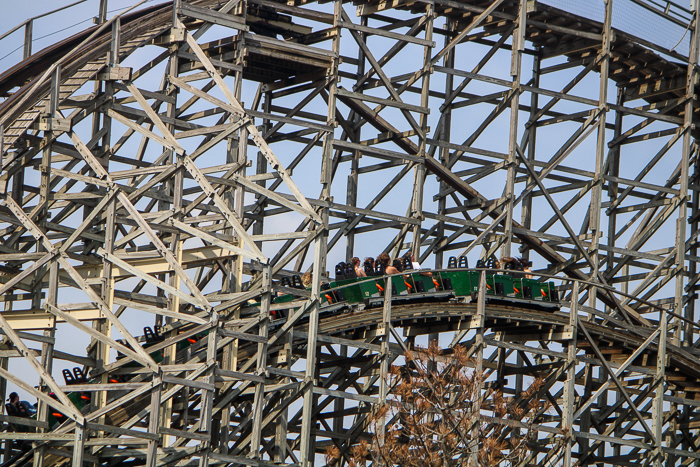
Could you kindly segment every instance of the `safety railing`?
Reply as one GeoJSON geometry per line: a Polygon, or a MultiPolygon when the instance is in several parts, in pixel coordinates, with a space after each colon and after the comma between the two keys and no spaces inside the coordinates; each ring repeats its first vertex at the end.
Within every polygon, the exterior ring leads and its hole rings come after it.
{"type": "MultiPolygon", "coordinates": [[[[88,1],[89,0],[79,0],[70,4],[64,6],[35,16],[24,21],[0,36],[0,43],[9,36],[23,28],[24,28],[24,36],[22,48],[23,50],[23,60],[27,59],[32,53],[33,32],[35,20],[49,16],[68,9],[88,1]]],[[[106,21],[108,0],[100,0],[98,14],[93,20],[97,24],[101,24],[106,21]]]]}
{"type": "MultiPolygon", "coordinates": [[[[651,12],[667,20],[675,23],[685,28],[689,25],[693,17],[693,11],[669,0],[628,0],[651,12]]],[[[694,3],[698,0],[694,0],[690,3],[694,3]]]]}

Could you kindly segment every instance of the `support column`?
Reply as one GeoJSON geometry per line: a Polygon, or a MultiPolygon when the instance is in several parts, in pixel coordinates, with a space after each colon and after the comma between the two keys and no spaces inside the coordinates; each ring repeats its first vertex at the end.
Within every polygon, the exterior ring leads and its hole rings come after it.
{"type": "MultiPolygon", "coordinates": [[[[608,108],[607,103],[609,72],[610,53],[612,34],[612,29],[611,25],[613,9],[613,0],[605,0],[606,8],[601,50],[600,55],[600,82],[598,112],[598,120],[595,177],[595,184],[591,191],[591,202],[589,210],[589,229],[592,236],[590,254],[594,266],[590,277],[596,277],[599,272],[599,254],[598,249],[602,232],[600,228],[603,182],[605,159],[607,149],[606,126],[606,120],[608,108]]],[[[595,309],[597,292],[594,287],[590,292],[589,297],[590,306],[595,309]]]]}
{"type": "MultiPolygon", "coordinates": [[[[596,278],[599,273],[599,246],[601,234],[600,226],[604,169],[604,160],[606,152],[606,132],[607,102],[610,54],[612,31],[611,25],[612,17],[613,0],[605,0],[606,7],[600,56],[600,80],[598,112],[598,119],[595,176],[595,184],[591,191],[591,203],[589,207],[588,220],[591,238],[590,256],[592,260],[591,277],[596,278]]],[[[585,370],[585,397],[590,397],[594,377],[590,364],[585,370]]],[[[581,417],[580,429],[583,433],[589,431],[591,426],[591,410],[589,409],[581,417]]],[[[591,287],[589,293],[589,306],[595,310],[597,302],[597,288],[591,287]]],[[[581,454],[588,454],[589,444],[588,440],[583,440],[579,443],[581,454]]],[[[592,319],[593,315],[589,313],[588,320],[592,319]]]]}
{"type": "MultiPolygon", "coordinates": [[[[700,14],[700,2],[696,1],[689,55],[689,62],[687,70],[684,115],[684,129],[680,178],[679,211],[677,224],[676,243],[677,252],[675,265],[676,271],[675,293],[674,312],[681,315],[683,308],[685,274],[684,270],[686,249],[688,212],[687,207],[689,196],[690,157],[692,153],[693,138],[691,130],[694,123],[695,82],[698,78],[697,68],[698,64],[698,56],[700,48],[700,35],[698,29],[698,14],[700,14]]],[[[680,320],[674,319],[674,328],[679,327],[678,332],[673,336],[674,344],[678,345],[680,338],[680,320]]]]}
{"type": "MultiPolygon", "coordinates": [[[[357,203],[357,195],[359,183],[359,162],[361,155],[361,151],[354,151],[351,162],[351,171],[347,181],[347,202],[348,206],[356,207],[357,203]]],[[[362,129],[361,125],[363,121],[362,117],[353,110],[352,127],[355,133],[351,139],[355,142],[359,142],[361,138],[362,129]]],[[[349,261],[355,254],[355,235],[354,230],[349,230],[346,236],[346,261],[349,261]]],[[[358,47],[358,57],[357,74],[358,80],[365,75],[365,53],[362,47],[358,47]]],[[[367,16],[361,16],[361,26],[368,26],[368,21],[367,16]]],[[[365,33],[357,31],[361,41],[365,41],[366,36],[365,33]]],[[[348,215],[347,222],[350,223],[358,215],[348,215]]],[[[342,403],[342,401],[339,397],[338,401],[342,403]]]]}
{"type": "Polygon", "coordinates": [[[300,438],[300,461],[302,467],[313,467],[314,453],[311,448],[314,444],[311,433],[315,424],[312,416],[314,411],[316,398],[312,390],[316,384],[316,368],[318,336],[320,281],[322,258],[326,253],[326,245],[324,235],[319,235],[315,241],[312,290],[310,299],[317,302],[310,311],[308,329],[306,364],[304,382],[309,385],[304,393],[302,415],[302,424],[300,438]]]}
{"type": "MultiPolygon", "coordinates": [[[[539,94],[532,91],[530,105],[530,117],[527,130],[528,160],[533,166],[536,159],[537,123],[535,119],[539,109],[539,94]]],[[[521,223],[525,229],[532,229],[532,211],[533,197],[531,191],[522,198],[521,223]]],[[[541,64],[540,51],[538,47],[537,54],[533,56],[532,86],[536,88],[540,87],[540,74],[541,64]]],[[[522,252],[522,257],[526,260],[530,261],[530,252],[529,248],[524,248],[522,252]]],[[[526,179],[526,187],[535,183],[529,172],[526,179]]],[[[522,380],[522,376],[518,375],[518,379],[522,380]]]]}
{"type": "MultiPolygon", "coordinates": [[[[445,142],[449,142],[451,137],[452,111],[452,104],[445,106],[442,117],[442,127],[438,136],[441,141],[445,142]]],[[[454,87],[454,75],[450,73],[445,73],[445,90],[446,104],[448,98],[452,95],[454,87]]],[[[444,67],[452,69],[455,65],[456,46],[454,47],[444,56],[444,67]]],[[[442,248],[435,248],[435,269],[441,269],[444,267],[444,253],[442,248]]],[[[440,147],[440,164],[447,166],[450,156],[450,150],[446,147],[440,147]]],[[[447,206],[447,196],[441,196],[438,201],[438,214],[445,217],[447,206]]],[[[440,221],[437,229],[435,242],[443,242],[445,235],[444,221],[440,221]]],[[[447,17],[445,29],[450,33],[455,34],[458,22],[447,17]]],[[[443,193],[450,188],[448,184],[441,180],[439,184],[439,193],[443,193]]],[[[444,40],[444,46],[447,47],[451,40],[452,34],[446,34],[444,40]]]]}
{"type": "Polygon", "coordinates": [[[100,0],[98,15],[96,18],[97,24],[101,24],[105,22],[107,18],[108,0],[100,0]]]}
{"type": "MultiPolygon", "coordinates": [[[[158,428],[160,419],[159,414],[160,403],[162,388],[162,374],[157,374],[153,379],[154,388],[151,393],[151,397],[149,413],[149,417],[148,432],[152,434],[158,434],[158,428]]],[[[156,467],[158,444],[157,440],[148,440],[147,452],[146,467],[156,467]]]]}
{"type": "MultiPolygon", "coordinates": [[[[418,262],[420,255],[423,213],[423,201],[425,178],[425,163],[420,163],[415,166],[414,173],[414,182],[411,213],[411,217],[416,218],[420,222],[413,227],[413,237],[412,252],[418,262]]],[[[419,136],[418,157],[426,157],[426,143],[428,124],[428,115],[421,112],[420,119],[420,125],[422,136],[419,136]]],[[[432,41],[433,34],[434,6],[431,2],[426,5],[426,27],[425,41],[432,41]]],[[[421,101],[421,108],[429,108],[430,73],[425,73],[422,78],[421,101]]],[[[424,68],[430,67],[432,55],[432,47],[424,46],[424,68]]],[[[398,250],[402,247],[399,243],[398,250]]]]}
{"type": "MultiPolygon", "coordinates": [[[[173,202],[172,207],[174,213],[173,219],[183,222],[184,218],[182,212],[183,188],[183,168],[175,172],[171,180],[166,188],[168,193],[172,195],[173,202]]],[[[167,117],[174,119],[178,114],[177,104],[178,86],[169,85],[167,89],[167,94],[172,97],[174,101],[167,103],[167,117]]],[[[171,49],[166,75],[177,77],[179,72],[178,47],[171,49]]],[[[170,239],[170,248],[178,263],[182,263],[182,241],[180,233],[172,235],[170,239]]],[[[163,407],[161,425],[167,427],[172,426],[173,398],[168,398],[163,407]]],[[[175,364],[177,349],[177,345],[173,345],[164,349],[163,365],[175,364]]],[[[172,25],[173,29],[182,27],[178,16],[181,0],[173,0],[172,25]]],[[[180,312],[180,297],[171,293],[168,297],[168,309],[173,312],[180,312]]],[[[170,286],[176,290],[180,290],[181,280],[177,274],[170,272],[168,280],[170,286]]],[[[180,155],[176,156],[174,151],[170,151],[165,163],[172,164],[183,159],[180,155]]],[[[163,435],[161,444],[165,447],[170,445],[170,435],[163,435]]],[[[174,134],[175,126],[171,124],[166,124],[168,131],[174,134]]],[[[169,338],[177,336],[177,329],[170,332],[169,338]]],[[[166,325],[175,321],[171,318],[165,318],[166,325]]],[[[164,389],[169,390],[172,385],[166,385],[164,389]]],[[[156,318],[162,320],[161,315],[156,318]]]]}
{"type": "MultiPolygon", "coordinates": [[[[5,462],[10,458],[13,441],[10,439],[5,439],[1,445],[3,446],[2,455],[3,462],[5,462]]],[[[5,401],[7,398],[7,380],[3,378],[0,378],[0,400],[5,401]]],[[[0,357],[0,368],[6,371],[8,370],[9,357],[0,357]]],[[[0,415],[6,415],[6,408],[4,402],[0,406],[0,415]]]]}
{"type": "MultiPolygon", "coordinates": [[[[695,2],[687,72],[686,77],[686,87],[684,113],[684,128],[680,177],[680,181],[678,217],[676,224],[675,294],[674,301],[674,312],[682,315],[684,306],[685,262],[688,212],[687,208],[690,161],[693,140],[691,131],[693,123],[695,95],[695,84],[697,77],[698,53],[700,46],[699,41],[698,14],[700,14],[700,2],[695,2]]],[[[663,449],[664,394],[666,389],[666,350],[669,337],[674,345],[679,345],[681,340],[680,331],[681,321],[674,317],[670,328],[674,331],[672,336],[668,336],[668,315],[665,306],[660,314],[660,326],[661,330],[658,345],[656,368],[656,392],[652,410],[652,427],[655,437],[655,454],[654,465],[660,467],[665,464],[663,449]]]]}
{"type": "MultiPolygon", "coordinates": [[[[316,238],[314,248],[313,279],[310,300],[316,300],[316,304],[311,309],[309,318],[306,363],[304,382],[309,385],[304,394],[304,403],[302,411],[302,422],[300,444],[300,459],[301,467],[313,466],[315,454],[313,448],[316,439],[311,434],[315,426],[314,414],[317,399],[313,392],[313,387],[317,385],[316,376],[317,346],[321,277],[325,272],[329,214],[329,209],[325,206],[320,212],[324,225],[317,225],[316,229],[320,230],[316,238]]],[[[320,199],[329,203],[331,195],[333,140],[334,136],[331,131],[324,136],[321,170],[321,181],[322,187],[320,199]]],[[[336,96],[339,77],[338,73],[339,59],[335,57],[330,73],[327,124],[335,128],[336,96]]],[[[337,32],[333,39],[332,49],[339,58],[341,28],[342,0],[334,0],[334,17],[333,26],[337,32]]]]}
{"type": "Polygon", "coordinates": [[[514,190],[516,171],[518,136],[518,120],[522,64],[522,57],[525,44],[527,5],[527,0],[520,0],[518,19],[518,25],[513,33],[511,63],[512,89],[509,144],[507,177],[504,195],[507,201],[506,209],[505,240],[502,250],[502,256],[511,256],[512,228],[513,222],[514,190]]]}
{"type": "MultiPolygon", "coordinates": [[[[390,334],[389,327],[391,324],[391,303],[393,283],[389,277],[385,282],[384,301],[382,321],[381,345],[380,356],[381,360],[380,367],[379,394],[380,407],[384,406],[387,402],[388,390],[388,379],[390,360],[390,334]]],[[[385,428],[386,418],[384,414],[379,421],[377,435],[380,446],[383,446],[385,441],[386,427],[385,428]]]]}
{"type": "Polygon", "coordinates": [[[480,425],[479,421],[481,406],[481,396],[483,384],[483,379],[484,367],[483,363],[485,311],[486,289],[486,272],[482,271],[480,275],[479,284],[479,289],[477,297],[477,313],[475,317],[475,321],[472,327],[476,329],[476,334],[474,342],[475,351],[472,355],[474,359],[475,390],[474,407],[472,415],[474,425],[472,429],[472,439],[477,441],[471,449],[468,466],[475,467],[479,465],[478,460],[478,442],[480,435],[480,425]]]}
{"type": "Polygon", "coordinates": [[[563,421],[562,425],[567,432],[567,438],[565,446],[564,462],[563,465],[568,466],[572,465],[572,449],[575,439],[573,432],[574,414],[575,410],[574,406],[576,395],[575,387],[576,381],[576,372],[577,324],[579,288],[579,283],[577,280],[573,285],[570,310],[569,325],[571,329],[572,335],[571,339],[567,342],[567,377],[564,388],[563,421]]]}
{"type": "Polygon", "coordinates": [[[25,29],[23,49],[23,60],[25,60],[31,56],[32,52],[33,30],[33,20],[29,20],[25,25],[25,29]]]}
{"type": "MultiPolygon", "coordinates": [[[[245,177],[247,165],[248,131],[245,125],[238,133],[238,137],[233,137],[227,141],[227,163],[238,163],[237,175],[245,177]]],[[[225,274],[222,289],[232,293],[242,292],[243,256],[239,255],[233,259],[224,263],[232,269],[225,274]]],[[[223,454],[228,454],[231,425],[232,407],[231,403],[227,403],[221,411],[221,420],[219,452],[223,454]]],[[[244,213],[245,190],[242,185],[238,185],[232,190],[227,191],[225,199],[239,220],[243,221],[244,213]]],[[[235,339],[223,350],[222,365],[223,369],[230,371],[236,371],[238,366],[238,352],[239,340],[235,339]]],[[[242,68],[234,73],[234,90],[233,91],[237,100],[245,107],[242,97],[242,90],[243,76],[242,67],[244,58],[242,47],[237,48],[236,64],[242,68]]],[[[247,0],[241,0],[236,11],[239,17],[245,20],[247,11],[247,0]]],[[[244,243],[237,232],[232,229],[226,229],[225,233],[233,235],[239,248],[245,248],[244,243]]],[[[240,306],[237,306],[233,314],[235,320],[240,319],[240,306]]],[[[233,124],[239,120],[240,116],[231,116],[230,122],[233,124]]],[[[243,37],[239,41],[244,42],[243,37]]]]}
{"type": "MultiPolygon", "coordinates": [[[[110,254],[114,253],[116,229],[116,196],[109,203],[106,209],[104,250],[110,254]]],[[[115,283],[112,272],[113,264],[103,257],[102,290],[101,297],[111,311],[114,301],[114,287],[115,283]]],[[[112,24],[112,36],[111,47],[106,62],[108,67],[119,66],[120,22],[119,18],[112,24]]],[[[102,139],[103,158],[106,163],[106,169],[109,170],[109,161],[112,154],[111,143],[111,127],[112,119],[106,113],[102,116],[104,132],[102,139]]],[[[95,358],[98,369],[105,366],[109,363],[110,346],[104,342],[93,339],[93,344],[96,350],[95,358]]],[[[107,405],[108,391],[95,392],[91,402],[92,409],[96,411],[107,405]]],[[[93,326],[96,330],[107,337],[111,337],[111,323],[104,316],[94,322],[93,326]]],[[[105,94],[110,97],[108,105],[112,104],[114,93],[114,83],[108,80],[105,84],[105,94]]],[[[107,384],[109,377],[108,373],[104,373],[99,376],[99,384],[107,384]]],[[[93,122],[93,134],[99,131],[99,117],[95,116],[93,122]]],[[[96,420],[102,425],[105,421],[105,415],[96,420]]],[[[105,432],[98,432],[96,436],[103,437],[105,432]]],[[[98,448],[93,448],[92,453],[96,452],[98,448]]],[[[99,81],[95,87],[102,86],[99,81]]],[[[86,211],[85,216],[89,215],[86,211]]]]}
{"type": "MultiPolygon", "coordinates": [[[[276,421],[275,432],[274,462],[279,463],[284,463],[287,457],[288,413],[288,409],[285,409],[276,421]]],[[[279,353],[278,360],[278,364],[284,364],[285,369],[291,371],[292,367],[293,333],[293,326],[287,334],[283,348],[279,353]]],[[[282,384],[287,384],[291,382],[291,378],[284,378],[282,384]]],[[[292,317],[291,313],[288,313],[286,317],[289,321],[292,317]]],[[[347,348],[343,346],[346,350],[345,356],[347,354],[347,348]]],[[[339,431],[337,429],[333,431],[339,431]]],[[[342,356],[342,347],[341,354],[342,356]]]]}
{"type": "Polygon", "coordinates": [[[265,387],[264,380],[267,363],[267,351],[268,347],[267,343],[270,312],[271,292],[271,281],[272,267],[268,264],[263,267],[262,276],[262,287],[263,293],[261,299],[259,319],[259,336],[264,337],[266,341],[257,344],[257,366],[256,375],[263,377],[263,383],[256,383],[253,405],[253,420],[252,437],[250,447],[250,457],[257,460],[260,456],[260,449],[262,442],[262,426],[263,410],[265,387]]]}
{"type": "MultiPolygon", "coordinates": [[[[689,218],[691,219],[690,232],[696,232],[700,227],[700,223],[698,219],[698,212],[700,212],[700,192],[694,189],[692,193],[691,210],[689,218]]],[[[698,290],[698,286],[694,285],[686,291],[687,295],[687,303],[685,304],[684,313],[685,318],[692,322],[695,322],[695,305],[696,301],[694,292],[698,290]]],[[[695,339],[694,326],[687,322],[684,337],[684,344],[689,346],[693,344],[695,339]]],[[[693,167],[693,174],[692,179],[693,183],[697,183],[700,179],[700,159],[696,157],[693,167]]],[[[693,278],[698,273],[697,262],[691,261],[688,266],[688,277],[693,278]]],[[[698,256],[698,239],[691,243],[689,254],[692,256],[698,256]]],[[[698,148],[698,143],[696,139],[695,145],[696,152],[698,148]]]]}
{"type": "Polygon", "coordinates": [[[83,454],[85,433],[85,429],[83,425],[76,424],[74,431],[74,443],[73,450],[72,467],[83,467],[83,454]]]}
{"type": "MultiPolygon", "coordinates": [[[[608,156],[608,172],[611,177],[619,177],[621,146],[622,145],[618,144],[610,148],[608,156]]],[[[617,221],[617,210],[612,210],[607,217],[608,223],[608,246],[614,247],[616,243],[617,221]]],[[[619,187],[617,182],[610,180],[608,183],[608,198],[611,206],[619,196],[619,187]]],[[[616,140],[622,134],[623,112],[616,110],[615,117],[615,125],[613,139],[616,140]]],[[[607,253],[606,268],[606,278],[611,277],[615,266],[614,259],[615,255],[611,247],[607,253]]],[[[619,87],[616,101],[618,106],[623,106],[625,98],[624,87],[619,87]]],[[[612,447],[614,455],[618,456],[621,455],[621,445],[615,445],[612,447]]],[[[608,393],[607,392],[601,396],[601,403],[607,404],[608,393]]],[[[610,395],[617,401],[622,399],[622,395],[615,393],[610,395]]],[[[624,282],[623,288],[627,288],[628,282],[624,282]]],[[[605,449],[604,445],[599,449],[605,449]]]]}
{"type": "MultiPolygon", "coordinates": [[[[207,339],[207,357],[206,361],[207,371],[207,375],[204,379],[210,386],[215,387],[217,369],[218,369],[217,360],[218,333],[219,319],[218,314],[212,310],[210,318],[210,323],[211,327],[207,339]]],[[[200,422],[199,431],[207,434],[211,438],[213,422],[212,418],[214,397],[217,390],[203,390],[200,406],[200,422]]],[[[209,464],[209,454],[211,450],[211,441],[203,441],[203,447],[202,454],[199,460],[199,467],[207,467],[209,464]]]]}
{"type": "MultiPolygon", "coordinates": [[[[45,122],[45,139],[46,145],[43,152],[42,159],[40,190],[40,202],[42,207],[37,217],[40,230],[45,231],[48,218],[48,208],[50,200],[51,188],[52,143],[55,137],[53,129],[54,121],[58,115],[58,107],[60,92],[61,70],[57,65],[52,76],[48,107],[45,122]]],[[[45,304],[47,306],[57,306],[58,284],[59,271],[57,259],[52,259],[48,265],[49,273],[49,288],[45,304]]],[[[42,267],[35,275],[35,282],[33,291],[32,308],[37,309],[41,308],[41,298],[42,284],[45,272],[42,267]]],[[[48,374],[52,375],[54,344],[44,343],[42,347],[41,364],[48,374]]],[[[39,446],[34,452],[34,466],[43,467],[45,455],[45,444],[41,442],[39,446]]],[[[48,419],[48,411],[49,407],[45,402],[39,401],[37,415],[37,420],[45,423],[48,419]]],[[[52,327],[44,331],[44,336],[53,338],[55,334],[56,321],[54,316],[52,320],[52,327]]],[[[41,392],[48,392],[48,388],[42,380],[40,387],[41,392]]],[[[42,252],[47,250],[37,241],[37,251],[42,252]]],[[[37,432],[46,432],[43,428],[37,432]]]]}
{"type": "MultiPolygon", "coordinates": [[[[260,215],[253,225],[253,235],[262,235],[264,232],[264,212],[268,202],[264,201],[260,205],[259,212],[254,213],[260,215]]],[[[259,175],[267,172],[267,161],[262,152],[259,151],[257,156],[256,173],[259,175]]],[[[268,91],[264,93],[263,111],[269,115],[271,108],[272,92],[268,91]]],[[[268,133],[272,127],[271,123],[269,119],[263,119],[261,132],[263,135],[268,133]]],[[[266,183],[264,179],[256,183],[264,188],[266,187],[266,183]]],[[[258,248],[262,250],[262,242],[256,242],[258,248]]],[[[261,195],[256,195],[256,200],[260,199],[261,195]]]]}

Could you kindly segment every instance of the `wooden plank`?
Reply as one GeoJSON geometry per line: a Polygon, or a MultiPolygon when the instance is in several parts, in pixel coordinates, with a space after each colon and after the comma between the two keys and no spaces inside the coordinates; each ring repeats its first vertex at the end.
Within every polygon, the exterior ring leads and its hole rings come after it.
{"type": "Polygon", "coordinates": [[[158,440],[159,436],[157,435],[141,431],[132,430],[128,429],[124,429],[119,427],[91,422],[87,422],[85,428],[88,429],[98,431],[104,431],[104,432],[116,434],[124,436],[129,436],[142,439],[158,440]]]}
{"type": "Polygon", "coordinates": [[[352,152],[356,151],[373,156],[384,156],[384,158],[388,158],[396,160],[415,162],[422,162],[423,158],[416,156],[374,147],[350,142],[336,139],[332,141],[334,147],[345,149],[352,152]]]}
{"type": "Polygon", "coordinates": [[[158,429],[158,433],[177,437],[205,442],[211,441],[211,434],[197,433],[192,431],[188,431],[178,430],[161,426],[158,429]]]}
{"type": "MultiPolygon", "coordinates": [[[[266,381],[262,376],[251,374],[238,372],[229,370],[217,369],[216,371],[216,375],[228,378],[232,378],[238,380],[250,381],[256,383],[262,384],[266,381]]],[[[264,341],[267,342],[266,338],[264,341]]]]}
{"type": "Polygon", "coordinates": [[[19,417],[4,415],[0,415],[0,421],[16,425],[21,425],[41,428],[48,429],[50,428],[48,422],[39,421],[29,418],[23,417],[19,417]]]}
{"type": "Polygon", "coordinates": [[[223,328],[218,328],[217,331],[220,335],[237,339],[240,339],[252,342],[263,343],[267,343],[267,338],[261,336],[240,332],[233,331],[223,328]]]}
{"type": "MultiPolygon", "coordinates": [[[[337,345],[344,345],[350,347],[358,348],[378,352],[381,350],[381,346],[376,344],[372,344],[355,340],[346,339],[320,334],[316,337],[319,342],[327,343],[337,345]]],[[[304,339],[308,339],[308,334],[300,331],[294,331],[295,338],[304,339]]]]}
{"type": "Polygon", "coordinates": [[[216,387],[212,384],[206,383],[202,381],[198,381],[190,379],[180,378],[176,377],[166,374],[162,376],[163,382],[179,385],[185,387],[191,387],[191,388],[209,391],[214,391],[216,387]]]}
{"type": "Polygon", "coordinates": [[[245,23],[245,18],[218,12],[218,11],[200,7],[186,3],[180,3],[179,13],[184,15],[207,22],[243,31],[248,31],[251,29],[245,23]]]}
{"type": "Polygon", "coordinates": [[[117,305],[126,307],[158,315],[166,316],[167,317],[194,323],[199,324],[206,324],[208,321],[191,314],[170,311],[164,308],[160,308],[133,301],[115,297],[113,302],[117,305]]]}
{"type": "Polygon", "coordinates": [[[353,400],[375,404],[379,403],[379,398],[374,396],[369,396],[358,394],[350,393],[343,391],[330,390],[325,388],[319,387],[313,387],[313,393],[315,394],[324,395],[346,399],[353,400]]]}
{"type": "Polygon", "coordinates": [[[351,29],[371,35],[376,35],[389,38],[396,40],[412,43],[433,48],[437,46],[436,42],[418,38],[413,36],[401,34],[376,28],[361,25],[346,21],[341,21],[340,26],[347,29],[351,29]]]}
{"type": "Polygon", "coordinates": [[[430,113],[430,109],[419,106],[382,98],[377,97],[366,94],[351,92],[339,87],[336,92],[336,95],[351,98],[397,108],[411,111],[427,115],[430,113]]]}

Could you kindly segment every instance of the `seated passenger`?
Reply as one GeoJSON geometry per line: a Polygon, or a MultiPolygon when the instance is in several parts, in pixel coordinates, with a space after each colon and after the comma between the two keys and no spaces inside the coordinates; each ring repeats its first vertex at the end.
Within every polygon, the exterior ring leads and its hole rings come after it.
{"type": "Polygon", "coordinates": [[[10,394],[8,401],[10,402],[6,404],[6,408],[8,415],[18,417],[24,417],[29,418],[30,416],[28,412],[26,407],[20,401],[19,396],[15,391],[10,394]]]}
{"type": "Polygon", "coordinates": [[[521,257],[517,259],[521,266],[523,271],[525,274],[525,278],[529,279],[533,278],[531,269],[529,268],[532,266],[532,262],[528,261],[521,257]]]}
{"type": "Polygon", "coordinates": [[[301,278],[303,286],[307,289],[311,287],[313,281],[313,277],[311,272],[306,272],[301,278]]]}
{"type": "Polygon", "coordinates": [[[377,259],[378,263],[382,265],[384,270],[387,275],[392,275],[399,274],[402,272],[391,264],[391,259],[387,253],[382,253],[377,259]]]}
{"type": "Polygon", "coordinates": [[[355,273],[358,278],[363,277],[367,277],[367,275],[361,265],[360,259],[357,257],[353,257],[350,261],[354,269],[355,273]]]}

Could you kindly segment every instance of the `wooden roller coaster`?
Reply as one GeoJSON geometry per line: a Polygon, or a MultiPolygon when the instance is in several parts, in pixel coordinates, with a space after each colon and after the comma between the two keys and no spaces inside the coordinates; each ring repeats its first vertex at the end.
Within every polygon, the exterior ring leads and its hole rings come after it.
{"type": "MultiPolygon", "coordinates": [[[[32,33],[41,15],[0,36],[0,45],[15,31],[24,30],[23,59],[0,75],[0,397],[16,391],[34,414],[26,417],[8,403],[0,414],[3,467],[241,465],[260,467],[326,465],[325,450],[337,447],[341,467],[352,447],[367,439],[371,416],[387,401],[389,366],[403,364],[405,351],[436,340],[446,351],[459,344],[468,349],[475,370],[486,375],[483,393],[496,385],[510,398],[520,397],[529,380],[544,382],[531,396],[553,406],[538,415],[533,453],[519,465],[700,465],[700,326],[696,321],[700,187],[696,120],[700,1],[689,9],[668,0],[606,0],[602,22],[557,8],[557,0],[287,0],[179,0],[158,4],[144,0],[110,18],[106,0],[100,0],[94,26],[32,54],[32,33]],[[343,266],[329,275],[329,264],[380,251],[398,259],[406,251],[431,270],[360,278],[343,266]],[[521,256],[535,265],[532,277],[493,265],[499,257],[521,256]],[[674,48],[658,43],[651,29],[679,40],[674,48]],[[304,272],[312,273],[309,287],[300,284],[304,272]]],[[[461,465],[476,465],[472,454],[461,465]]]]}

